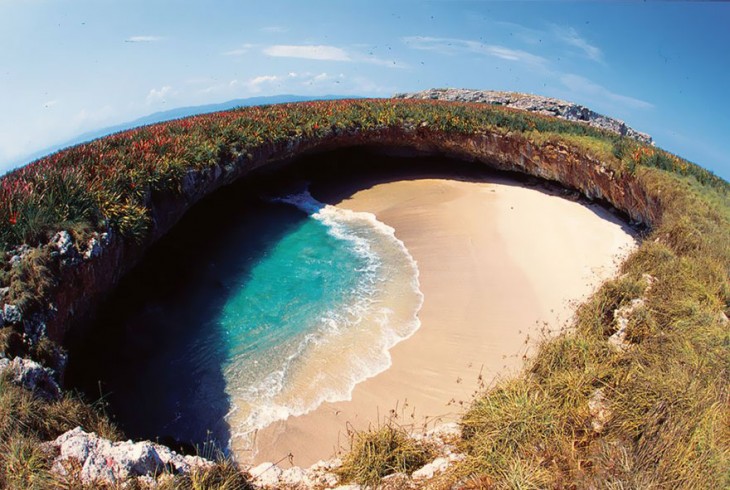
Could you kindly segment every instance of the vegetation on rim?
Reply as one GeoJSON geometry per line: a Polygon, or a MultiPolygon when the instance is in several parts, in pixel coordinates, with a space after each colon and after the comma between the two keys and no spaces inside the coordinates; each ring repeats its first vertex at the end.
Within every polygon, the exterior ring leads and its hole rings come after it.
{"type": "MultiPolygon", "coordinates": [[[[633,488],[706,488],[730,486],[730,281],[730,184],[707,171],[662,150],[584,125],[497,107],[427,101],[358,100],[292,104],[247,108],[175,121],[123,132],[56,153],[0,178],[0,251],[16,251],[23,243],[35,248],[19,267],[3,260],[0,285],[10,287],[3,300],[29,312],[52,285],[55,272],[46,243],[57,230],[69,230],[80,243],[92,233],[113,229],[130,240],[140,240],[148,232],[152,197],[162,192],[180,192],[187,172],[249,157],[267,145],[321,138],[342,132],[375,131],[391,127],[451,134],[520,134],[535,146],[560,144],[603,163],[616,176],[629,175],[661,204],[661,214],[639,249],[622,265],[621,277],[607,283],[579,309],[574,329],[543,345],[523,374],[494,388],[477,398],[462,420],[465,460],[442,479],[442,485],[506,488],[578,487],[633,488]],[[614,311],[642,299],[630,313],[620,346],[608,341],[619,329],[614,311]],[[596,425],[596,403],[602,406],[601,424],[596,425]]],[[[70,396],[50,404],[4,381],[0,385],[0,435],[4,441],[0,459],[0,485],[39,489],[49,484],[48,462],[36,444],[76,425],[113,436],[117,433],[100,412],[70,396]]],[[[22,351],[42,361],[53,346],[27,346],[16,326],[0,328],[0,349],[12,356],[22,351]]],[[[375,482],[370,459],[359,459],[353,452],[351,477],[369,484],[375,482]]],[[[384,435],[398,447],[407,442],[395,433],[384,435]]],[[[362,435],[368,455],[378,446],[362,435]]]]}

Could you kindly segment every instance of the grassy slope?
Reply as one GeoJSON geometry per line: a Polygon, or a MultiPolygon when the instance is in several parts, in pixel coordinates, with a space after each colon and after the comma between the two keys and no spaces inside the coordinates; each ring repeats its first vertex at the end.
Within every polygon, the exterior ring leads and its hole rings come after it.
{"type": "MultiPolygon", "coordinates": [[[[730,486],[730,414],[728,401],[728,369],[730,365],[730,329],[720,314],[729,313],[730,201],[728,184],[705,170],[668,153],[587,126],[500,108],[426,101],[359,101],[309,103],[242,109],[181,120],[124,132],[51,155],[0,179],[0,248],[11,251],[23,243],[40,246],[58,229],[70,229],[81,240],[90,233],[113,227],[131,240],[143,237],[149,228],[148,207],[154,192],[180,190],[185,173],[249,155],[264,145],[300,138],[320,138],[336,132],[368,131],[393,126],[472,134],[481,132],[520,133],[537,145],[556,141],[599,159],[618,174],[630,173],[654,196],[661,196],[663,215],[637,252],[624,263],[621,278],[608,283],[580,309],[575,331],[545,344],[523,376],[495,388],[476,401],[463,419],[463,447],[470,457],[444,480],[444,486],[458,480],[472,486],[520,487],[563,486],[707,488],[730,486]],[[617,329],[612,311],[640,297],[646,301],[630,315],[626,336],[631,346],[624,350],[612,349],[606,339],[617,329]],[[608,415],[600,431],[594,430],[589,402],[599,388],[604,396],[608,415]]],[[[2,266],[0,282],[10,288],[6,301],[31,312],[39,296],[52,287],[47,248],[39,247],[26,267],[2,266]]],[[[6,444],[52,437],[68,425],[59,422],[50,430],[12,414],[1,427],[6,444]]],[[[7,352],[28,350],[14,327],[0,329],[0,348],[7,352]]],[[[5,384],[0,386],[2,413],[26,399],[28,395],[5,384]]],[[[18,472],[8,455],[0,457],[0,482],[8,485],[18,472]]],[[[108,423],[71,411],[67,423],[79,423],[92,430],[108,423]]],[[[34,347],[29,354],[41,359],[46,348],[34,347]]]]}

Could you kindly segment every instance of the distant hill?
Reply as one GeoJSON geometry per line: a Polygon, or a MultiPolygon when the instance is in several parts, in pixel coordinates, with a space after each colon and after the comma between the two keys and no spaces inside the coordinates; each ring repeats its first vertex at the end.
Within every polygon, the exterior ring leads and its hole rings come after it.
{"type": "Polygon", "coordinates": [[[131,121],[84,133],[62,143],[51,146],[9,162],[8,171],[64,148],[86,142],[114,133],[145,125],[172,120],[195,115],[215,112],[232,109],[238,107],[307,101],[314,100],[328,100],[346,98],[359,98],[355,96],[324,95],[320,96],[303,96],[284,94],[283,95],[265,96],[237,99],[215,104],[183,107],[157,112],[131,121]]]}

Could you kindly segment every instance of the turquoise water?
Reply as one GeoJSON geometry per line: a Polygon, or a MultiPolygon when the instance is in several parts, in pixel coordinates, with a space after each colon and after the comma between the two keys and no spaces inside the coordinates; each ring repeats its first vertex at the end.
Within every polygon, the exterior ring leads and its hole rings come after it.
{"type": "MultiPolygon", "coordinates": [[[[237,290],[224,305],[219,320],[229,351],[229,365],[242,358],[276,366],[282,365],[284,360],[296,355],[307,334],[316,329],[321,319],[332,312],[355,301],[365,279],[363,271],[367,266],[367,258],[359,255],[346,242],[331,236],[326,225],[314,219],[309,219],[274,245],[251,270],[250,276],[232,286],[237,290]]],[[[279,369],[273,368],[272,373],[279,373],[279,369]]],[[[254,384],[254,373],[249,376],[254,384]]]]}
{"type": "Polygon", "coordinates": [[[321,204],[304,191],[267,202],[241,202],[235,194],[193,212],[124,282],[99,317],[99,338],[86,340],[82,352],[73,353],[68,379],[92,396],[103,391],[113,413],[130,437],[165,438],[200,444],[210,439],[245,459],[253,453],[253,433],[273,422],[312,410],[325,401],[347,400],[356,384],[390,366],[389,349],[419,328],[416,314],[422,302],[415,263],[392,230],[369,215],[321,204]]]}

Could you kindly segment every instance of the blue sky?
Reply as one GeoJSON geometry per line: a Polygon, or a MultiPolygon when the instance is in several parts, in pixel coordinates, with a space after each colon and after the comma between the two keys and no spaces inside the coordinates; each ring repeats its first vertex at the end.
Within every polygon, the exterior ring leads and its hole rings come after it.
{"type": "Polygon", "coordinates": [[[432,87],[480,88],[535,93],[579,102],[651,134],[658,144],[730,180],[730,3],[499,2],[481,1],[315,1],[61,0],[0,0],[0,171],[6,170],[26,155],[86,132],[176,107],[221,102],[231,99],[273,94],[389,96],[395,92],[420,90],[432,87]]]}

